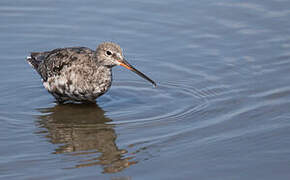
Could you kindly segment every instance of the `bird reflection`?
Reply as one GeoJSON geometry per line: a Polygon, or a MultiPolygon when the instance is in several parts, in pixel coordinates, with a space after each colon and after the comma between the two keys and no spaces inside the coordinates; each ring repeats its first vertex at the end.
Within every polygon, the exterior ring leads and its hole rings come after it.
{"type": "Polygon", "coordinates": [[[42,131],[37,133],[46,133],[46,137],[54,144],[57,144],[58,146],[54,153],[59,154],[65,153],[81,158],[74,167],[82,167],[98,165],[103,166],[103,173],[110,173],[119,172],[133,164],[138,163],[132,160],[132,157],[123,157],[127,152],[126,150],[122,150],[118,148],[115,142],[117,136],[114,129],[114,125],[106,123],[113,121],[106,117],[103,110],[97,104],[67,104],[65,105],[57,105],[51,108],[37,109],[43,114],[38,117],[39,127],[47,129],[47,131],[42,131]]]}

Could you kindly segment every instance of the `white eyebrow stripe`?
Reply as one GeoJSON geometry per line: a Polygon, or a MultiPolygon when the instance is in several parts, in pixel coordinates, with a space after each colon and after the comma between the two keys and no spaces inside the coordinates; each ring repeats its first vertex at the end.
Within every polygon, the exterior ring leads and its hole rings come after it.
{"type": "Polygon", "coordinates": [[[121,53],[116,53],[116,55],[119,59],[123,59],[123,57],[119,54],[121,53]]]}

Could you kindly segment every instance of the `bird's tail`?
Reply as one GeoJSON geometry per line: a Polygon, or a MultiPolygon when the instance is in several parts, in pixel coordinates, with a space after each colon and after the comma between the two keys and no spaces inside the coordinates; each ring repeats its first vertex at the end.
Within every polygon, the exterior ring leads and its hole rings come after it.
{"type": "Polygon", "coordinates": [[[34,69],[38,69],[40,63],[45,59],[45,54],[46,56],[45,52],[32,52],[30,56],[27,56],[26,61],[27,59],[27,61],[34,69]]]}

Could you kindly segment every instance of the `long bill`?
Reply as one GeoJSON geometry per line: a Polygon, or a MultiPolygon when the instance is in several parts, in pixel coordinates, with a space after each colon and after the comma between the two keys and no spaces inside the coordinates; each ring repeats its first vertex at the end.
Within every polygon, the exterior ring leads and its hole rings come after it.
{"type": "Polygon", "coordinates": [[[119,60],[117,61],[121,64],[120,65],[132,71],[138,75],[152,83],[154,87],[155,86],[156,88],[156,83],[144,74],[135,68],[131,65],[125,60],[119,60]]]}

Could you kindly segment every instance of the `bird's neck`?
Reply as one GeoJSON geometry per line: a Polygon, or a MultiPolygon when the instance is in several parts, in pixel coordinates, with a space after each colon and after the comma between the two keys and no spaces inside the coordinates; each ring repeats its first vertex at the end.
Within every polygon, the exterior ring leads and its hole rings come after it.
{"type": "Polygon", "coordinates": [[[101,79],[105,80],[103,81],[111,80],[112,78],[112,68],[105,66],[102,65],[98,67],[97,72],[97,76],[102,77],[101,79]]]}

